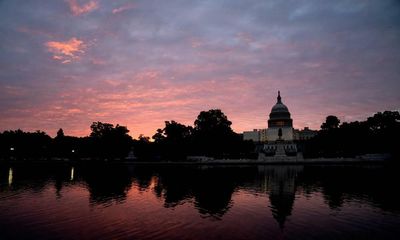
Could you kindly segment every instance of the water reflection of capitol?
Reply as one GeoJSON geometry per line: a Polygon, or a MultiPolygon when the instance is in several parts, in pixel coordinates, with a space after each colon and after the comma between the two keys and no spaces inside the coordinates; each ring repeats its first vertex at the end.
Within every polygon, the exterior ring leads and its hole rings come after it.
{"type": "MultiPolygon", "coordinates": [[[[54,189],[56,198],[61,200],[72,188],[85,189],[88,193],[90,206],[102,205],[106,206],[125,204],[131,200],[132,192],[146,192],[147,197],[153,195],[161,202],[164,208],[174,210],[174,208],[187,203],[193,206],[203,218],[222,219],[235,205],[240,197],[252,195],[250,199],[246,200],[247,207],[251,207],[255,202],[262,201],[264,207],[268,207],[278,226],[282,229],[291,215],[297,194],[301,195],[316,192],[322,193],[325,203],[332,209],[340,209],[348,198],[365,199],[365,195],[375,206],[400,212],[398,205],[398,197],[392,196],[389,202],[381,193],[381,187],[384,182],[384,177],[376,178],[376,170],[371,172],[370,168],[351,168],[341,169],[294,165],[263,165],[242,167],[238,166],[163,166],[113,166],[105,165],[103,166],[63,166],[40,168],[28,168],[20,166],[0,167],[0,194],[12,195],[27,189],[34,189],[35,194],[54,189]],[[337,179],[337,173],[340,169],[342,178],[337,179]],[[354,173],[361,179],[354,181],[354,173]],[[366,185],[376,186],[372,188],[362,188],[366,185]]],[[[46,193],[45,197],[52,197],[46,193]]]]}
{"type": "Polygon", "coordinates": [[[265,176],[264,187],[264,192],[268,193],[270,202],[270,206],[272,214],[275,219],[279,224],[280,228],[283,228],[287,217],[291,215],[295,199],[296,187],[296,179],[299,173],[303,171],[303,166],[295,165],[281,166],[277,167],[273,166],[260,165],[258,168],[259,172],[265,176]]]}
{"type": "Polygon", "coordinates": [[[134,185],[143,191],[151,191],[158,197],[164,200],[164,208],[173,208],[187,202],[193,202],[194,206],[203,217],[207,217],[215,219],[221,219],[230,209],[234,205],[233,198],[234,193],[242,188],[268,195],[270,202],[269,206],[273,216],[282,228],[287,217],[291,215],[296,188],[296,178],[303,168],[302,166],[258,166],[241,168],[233,167],[229,168],[208,166],[190,167],[176,167],[172,173],[170,168],[160,168],[154,171],[146,167],[135,166],[133,169],[115,169],[115,171],[108,169],[103,169],[105,174],[112,177],[112,182],[106,184],[106,180],[99,175],[92,174],[87,170],[81,171],[87,184],[90,195],[90,200],[93,204],[98,203],[103,204],[109,201],[122,202],[126,199],[128,190],[134,185]]]}
{"type": "Polygon", "coordinates": [[[233,167],[229,168],[205,166],[193,167],[178,167],[171,173],[171,168],[160,168],[156,170],[138,166],[115,166],[111,168],[106,166],[86,167],[76,167],[53,169],[41,169],[35,172],[31,172],[27,169],[15,167],[3,170],[7,172],[8,178],[2,180],[9,190],[17,191],[26,187],[22,184],[27,181],[38,191],[45,190],[49,183],[54,183],[56,198],[63,198],[62,189],[73,184],[84,183],[89,193],[89,203],[95,205],[100,204],[123,203],[127,198],[128,193],[133,186],[137,186],[142,191],[151,191],[158,197],[164,199],[164,207],[168,208],[177,206],[187,201],[193,202],[195,207],[202,216],[220,219],[233,205],[232,195],[241,188],[248,188],[254,191],[268,194],[270,201],[270,207],[273,216],[282,228],[287,217],[291,214],[296,188],[296,177],[302,166],[258,166],[241,168],[233,167]],[[36,173],[43,177],[43,181],[37,178],[36,173]]]}

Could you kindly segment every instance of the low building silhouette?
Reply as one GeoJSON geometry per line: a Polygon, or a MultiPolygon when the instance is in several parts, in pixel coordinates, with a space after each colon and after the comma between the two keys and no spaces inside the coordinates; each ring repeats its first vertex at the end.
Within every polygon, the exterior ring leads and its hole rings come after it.
{"type": "Polygon", "coordinates": [[[305,127],[305,128],[301,130],[297,129],[294,129],[294,140],[302,141],[307,140],[308,140],[314,137],[318,134],[318,130],[313,130],[308,127],[305,127]]]}

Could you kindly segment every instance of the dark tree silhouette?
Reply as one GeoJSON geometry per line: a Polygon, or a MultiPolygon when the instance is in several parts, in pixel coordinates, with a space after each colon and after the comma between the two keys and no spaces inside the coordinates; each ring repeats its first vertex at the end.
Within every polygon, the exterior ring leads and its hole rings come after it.
{"type": "Polygon", "coordinates": [[[113,124],[98,122],[93,122],[91,126],[90,127],[92,132],[91,132],[90,136],[96,138],[102,138],[102,137],[111,135],[113,130],[114,130],[113,124]]]}
{"type": "Polygon", "coordinates": [[[337,116],[330,115],[326,117],[326,121],[321,125],[321,129],[324,130],[334,129],[339,127],[340,121],[337,116]]]}
{"type": "Polygon", "coordinates": [[[25,159],[46,158],[50,156],[51,137],[44,132],[39,130],[35,132],[25,132],[19,129],[14,131],[4,131],[0,136],[0,156],[9,157],[14,157],[20,159],[25,159]]]}
{"type": "MultiPolygon", "coordinates": [[[[254,144],[250,141],[243,141],[241,136],[233,131],[231,127],[232,123],[224,113],[218,108],[200,112],[194,123],[194,127],[186,126],[175,121],[166,121],[164,129],[158,129],[151,142],[149,137],[140,135],[138,140],[134,140],[129,136],[127,127],[108,123],[95,122],[90,126],[91,130],[90,137],[80,137],[66,136],[61,128],[57,131],[57,136],[53,139],[44,132],[40,131],[32,132],[24,132],[20,130],[0,132],[0,159],[21,159],[25,160],[34,159],[66,158],[78,160],[82,158],[101,159],[120,159],[125,158],[132,147],[139,158],[150,160],[158,160],[164,158],[173,161],[185,159],[189,155],[203,155],[221,158],[248,158],[257,157],[254,144]]],[[[300,143],[305,157],[351,157],[371,153],[390,153],[397,160],[400,156],[400,145],[396,140],[400,134],[400,115],[398,111],[386,111],[377,113],[365,121],[345,122],[339,126],[340,120],[335,116],[328,116],[321,126],[322,130],[314,138],[300,143]]]]}
{"type": "Polygon", "coordinates": [[[395,111],[394,112],[390,111],[386,111],[382,113],[380,112],[376,113],[373,117],[369,117],[367,120],[367,123],[370,129],[375,133],[381,131],[392,130],[398,127],[400,120],[400,116],[399,112],[395,111]]]}
{"type": "Polygon", "coordinates": [[[134,140],[134,141],[135,156],[142,160],[149,161],[153,160],[158,159],[159,150],[156,148],[155,143],[151,142],[149,137],[142,134],[140,134],[138,138],[138,140],[134,140]]]}
{"type": "Polygon", "coordinates": [[[56,138],[61,138],[65,137],[64,132],[62,128],[60,128],[57,132],[56,138]]]}
{"type": "Polygon", "coordinates": [[[161,143],[165,138],[164,131],[161,129],[157,129],[156,135],[155,133],[152,137],[152,139],[153,139],[155,143],[161,143]]]}
{"type": "Polygon", "coordinates": [[[304,156],[309,157],[316,157],[320,156],[331,157],[351,157],[371,153],[391,153],[394,159],[400,155],[400,146],[398,142],[393,139],[397,139],[400,134],[400,117],[399,112],[384,111],[383,113],[379,112],[365,121],[346,122],[339,126],[338,127],[339,121],[336,116],[328,116],[325,123],[321,125],[322,130],[315,138],[311,139],[305,143],[305,149],[304,156]]]}
{"type": "Polygon", "coordinates": [[[204,111],[200,112],[200,113],[194,123],[195,127],[195,130],[199,133],[209,133],[222,134],[231,133],[233,132],[231,128],[231,126],[232,122],[228,120],[226,115],[219,109],[210,109],[212,110],[204,111]]]}
{"type": "Polygon", "coordinates": [[[57,132],[56,136],[52,142],[52,155],[56,157],[67,158],[74,158],[81,157],[84,152],[84,142],[85,138],[80,138],[72,136],[65,136],[64,132],[62,128],[60,128],[57,132]]]}
{"type": "Polygon", "coordinates": [[[194,136],[195,152],[211,156],[218,157],[228,157],[228,155],[239,154],[241,148],[240,144],[242,143],[241,137],[232,130],[231,127],[232,122],[228,120],[227,116],[219,109],[210,109],[212,110],[205,111],[201,111],[194,123],[194,136]]]}
{"type": "Polygon", "coordinates": [[[142,134],[140,134],[138,138],[139,141],[145,143],[150,143],[150,137],[146,136],[142,134]]]}
{"type": "Polygon", "coordinates": [[[246,156],[254,150],[254,143],[247,141],[243,141],[240,135],[236,134],[230,127],[232,123],[228,120],[227,116],[219,109],[212,109],[208,111],[202,111],[198,116],[193,127],[184,125],[173,120],[165,122],[165,128],[157,130],[153,137],[154,141],[152,150],[157,153],[159,157],[174,161],[185,160],[187,155],[204,155],[218,157],[229,157],[233,158],[246,156]]]}
{"type": "Polygon", "coordinates": [[[117,158],[122,158],[126,157],[132,145],[132,138],[128,134],[129,130],[124,126],[116,125],[114,128],[113,124],[98,122],[94,122],[90,127],[92,131],[90,135],[92,142],[94,148],[92,154],[99,156],[97,157],[114,159],[117,158]]]}
{"type": "Polygon", "coordinates": [[[173,121],[165,121],[165,125],[164,129],[158,129],[156,134],[153,137],[158,148],[158,152],[162,155],[163,158],[167,158],[170,160],[178,160],[185,159],[188,153],[188,149],[190,148],[192,131],[193,131],[192,127],[184,125],[172,120],[173,121]]]}
{"type": "Polygon", "coordinates": [[[166,137],[165,139],[169,142],[176,143],[181,143],[188,139],[191,135],[193,130],[192,127],[183,125],[172,120],[173,121],[166,121],[165,123],[165,127],[163,131],[166,137]]]}

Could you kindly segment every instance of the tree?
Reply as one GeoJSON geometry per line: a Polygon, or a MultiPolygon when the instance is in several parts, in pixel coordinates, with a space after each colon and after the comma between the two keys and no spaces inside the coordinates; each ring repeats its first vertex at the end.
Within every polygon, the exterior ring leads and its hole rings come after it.
{"type": "Polygon", "coordinates": [[[91,126],[90,127],[92,132],[91,132],[90,136],[96,138],[100,138],[109,135],[113,130],[114,129],[113,124],[98,122],[93,122],[91,126]]]}
{"type": "Polygon", "coordinates": [[[53,154],[53,155],[59,157],[74,157],[78,156],[77,152],[82,153],[82,152],[77,149],[82,150],[81,142],[79,138],[77,137],[69,136],[65,136],[64,132],[62,128],[60,128],[57,132],[56,138],[55,136],[52,146],[53,154]]]}
{"type": "Polygon", "coordinates": [[[64,132],[62,128],[60,128],[57,132],[56,138],[59,138],[57,139],[65,137],[64,132]]]}
{"type": "Polygon", "coordinates": [[[186,126],[175,121],[171,120],[172,121],[165,121],[165,127],[162,129],[158,129],[156,134],[152,136],[155,141],[155,146],[159,155],[170,160],[178,160],[185,159],[187,155],[189,149],[191,145],[191,138],[193,130],[192,126],[186,126]]]}
{"type": "Polygon", "coordinates": [[[176,143],[180,143],[184,141],[190,137],[192,132],[192,127],[184,125],[172,120],[173,121],[165,121],[165,127],[163,131],[165,135],[165,140],[169,142],[176,143]]]}
{"type": "Polygon", "coordinates": [[[142,134],[140,134],[138,138],[139,141],[145,143],[149,143],[150,141],[150,137],[146,136],[142,134]]]}
{"type": "Polygon", "coordinates": [[[391,152],[395,158],[400,158],[400,144],[396,140],[400,134],[400,115],[398,111],[386,111],[384,112],[379,112],[368,118],[366,122],[368,127],[370,131],[371,139],[373,139],[375,149],[376,148],[382,152],[391,152]]]}
{"type": "Polygon", "coordinates": [[[165,130],[159,129],[158,128],[156,134],[153,135],[152,138],[153,139],[155,143],[159,143],[163,142],[165,138],[164,131],[165,130]]]}
{"type": "Polygon", "coordinates": [[[367,119],[367,123],[372,131],[374,132],[381,131],[387,129],[395,128],[400,125],[400,115],[398,111],[386,111],[384,112],[379,112],[375,114],[367,119]]]}
{"type": "Polygon", "coordinates": [[[231,129],[232,122],[228,120],[227,116],[219,109],[212,109],[208,111],[201,111],[194,123],[194,140],[196,149],[199,153],[219,157],[234,152],[238,150],[235,146],[241,141],[239,136],[231,129]]]}
{"type": "Polygon", "coordinates": [[[92,140],[92,144],[94,144],[94,148],[92,153],[101,157],[116,158],[116,157],[121,158],[126,157],[132,145],[132,138],[128,134],[129,130],[124,126],[116,125],[114,128],[114,125],[109,123],[95,122],[90,126],[92,131],[90,137],[92,140]]]}
{"type": "Polygon", "coordinates": [[[200,112],[200,113],[194,123],[195,129],[197,132],[201,132],[205,133],[210,132],[226,132],[224,133],[232,132],[231,126],[232,122],[228,120],[227,116],[219,109],[210,109],[212,110],[204,111],[200,112]]]}
{"type": "Polygon", "coordinates": [[[0,143],[0,155],[7,156],[11,154],[15,157],[21,157],[29,159],[29,158],[46,157],[50,156],[50,151],[49,151],[52,138],[44,132],[39,130],[35,132],[25,132],[19,129],[14,131],[5,131],[1,134],[0,143]]]}
{"type": "Polygon", "coordinates": [[[390,153],[394,159],[398,158],[400,154],[398,141],[395,141],[400,134],[400,114],[396,111],[387,111],[383,112],[379,112],[370,117],[365,121],[345,122],[338,127],[340,121],[334,116],[328,116],[325,123],[323,123],[321,127],[324,131],[320,131],[317,136],[306,143],[306,150],[304,156],[310,157],[308,156],[317,157],[321,156],[328,157],[351,157],[371,153],[390,153]]]}
{"type": "Polygon", "coordinates": [[[321,129],[324,130],[335,129],[339,127],[340,121],[337,116],[330,115],[326,117],[326,121],[321,125],[321,129]]]}

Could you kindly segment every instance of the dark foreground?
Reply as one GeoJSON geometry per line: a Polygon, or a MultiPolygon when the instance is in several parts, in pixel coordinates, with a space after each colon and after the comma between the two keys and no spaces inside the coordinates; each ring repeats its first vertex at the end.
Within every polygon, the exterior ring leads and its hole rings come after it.
{"type": "Polygon", "coordinates": [[[303,166],[299,165],[271,166],[262,165],[240,166],[163,166],[123,165],[72,166],[68,165],[47,166],[33,165],[16,166],[4,165],[0,167],[0,239],[400,239],[400,199],[398,195],[400,179],[396,169],[379,166],[303,166]]]}

